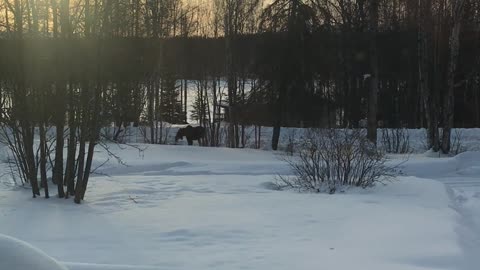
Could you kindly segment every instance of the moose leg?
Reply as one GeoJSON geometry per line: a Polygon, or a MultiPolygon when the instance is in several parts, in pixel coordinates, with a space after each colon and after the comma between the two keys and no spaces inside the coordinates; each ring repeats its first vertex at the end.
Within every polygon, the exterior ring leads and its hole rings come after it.
{"type": "Polygon", "coordinates": [[[193,139],[189,137],[187,137],[188,145],[193,145],[193,139]]]}

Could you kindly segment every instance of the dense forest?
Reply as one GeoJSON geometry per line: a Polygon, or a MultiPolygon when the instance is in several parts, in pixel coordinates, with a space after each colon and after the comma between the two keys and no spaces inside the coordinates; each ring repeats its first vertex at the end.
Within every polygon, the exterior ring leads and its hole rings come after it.
{"type": "Polygon", "coordinates": [[[279,0],[265,2],[260,0],[214,0],[201,2],[174,0],[1,0],[0,6],[0,119],[4,141],[12,150],[24,181],[31,183],[34,196],[39,194],[39,186],[47,187],[47,172],[50,165],[61,197],[74,196],[76,202],[80,203],[87,187],[95,146],[101,139],[100,128],[114,123],[118,130],[132,122],[136,125],[149,127],[149,143],[162,143],[162,130],[164,123],[186,123],[189,110],[200,125],[207,127],[207,145],[216,146],[221,123],[216,117],[223,112],[228,120],[228,147],[239,148],[244,125],[266,125],[274,127],[272,148],[276,150],[281,130],[284,126],[357,128],[365,118],[369,140],[376,142],[377,127],[398,128],[428,128],[428,145],[435,151],[449,152],[451,148],[451,128],[456,127],[480,127],[480,1],[472,0],[279,0]],[[195,93],[195,101],[188,101],[192,88],[195,93]],[[50,129],[56,129],[54,138],[48,136],[50,129]],[[40,144],[34,143],[37,135],[40,144]]]}

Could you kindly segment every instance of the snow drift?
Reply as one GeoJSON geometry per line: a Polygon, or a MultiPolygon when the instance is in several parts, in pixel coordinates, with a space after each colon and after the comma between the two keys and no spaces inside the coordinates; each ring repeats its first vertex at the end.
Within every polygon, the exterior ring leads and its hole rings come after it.
{"type": "Polygon", "coordinates": [[[66,266],[63,266],[43,252],[29,244],[20,240],[4,235],[0,234],[0,269],[3,270],[53,270],[67,270],[66,266]]]}

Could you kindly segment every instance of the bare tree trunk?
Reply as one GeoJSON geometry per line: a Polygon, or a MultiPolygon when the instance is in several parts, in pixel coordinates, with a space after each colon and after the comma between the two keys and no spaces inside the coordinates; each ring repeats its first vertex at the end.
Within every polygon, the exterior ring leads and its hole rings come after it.
{"type": "Polygon", "coordinates": [[[87,188],[89,179],[93,161],[94,149],[96,145],[96,139],[92,140],[90,140],[88,148],[88,150],[85,168],[82,183],[83,181],[83,186],[81,190],[81,198],[83,201],[87,188]]]}
{"type": "MultiPolygon", "coordinates": [[[[475,111],[474,110],[475,116],[475,127],[480,127],[480,102],[479,97],[480,99],[479,93],[480,89],[478,86],[475,90],[475,86],[473,86],[473,95],[475,111]]],[[[476,84],[479,85],[478,81],[476,84]]]]}
{"type": "Polygon", "coordinates": [[[88,115],[87,110],[88,112],[88,98],[87,94],[88,88],[88,83],[84,83],[82,86],[81,100],[80,105],[81,103],[81,113],[80,120],[81,122],[79,132],[79,146],[77,174],[77,179],[75,189],[75,195],[74,202],[80,205],[82,196],[84,193],[83,188],[84,184],[83,182],[85,159],[85,154],[87,127],[86,123],[88,115]]]}
{"type": "Polygon", "coordinates": [[[52,15],[53,19],[53,30],[54,38],[57,38],[58,36],[58,9],[57,0],[51,0],[52,15]]]}
{"type": "Polygon", "coordinates": [[[71,99],[70,98],[69,120],[69,138],[68,143],[67,158],[65,172],[65,177],[64,181],[67,186],[67,192],[65,197],[67,198],[71,195],[75,195],[75,186],[74,182],[75,174],[75,160],[77,143],[77,139],[76,132],[77,132],[75,110],[74,106],[75,102],[73,98],[74,93],[72,88],[70,91],[71,99]]]}
{"type": "Polygon", "coordinates": [[[153,144],[155,143],[155,124],[154,126],[155,121],[155,117],[154,100],[154,88],[153,83],[151,80],[148,84],[147,88],[148,94],[148,116],[150,127],[150,143],[153,144]]]}
{"type": "Polygon", "coordinates": [[[188,81],[186,80],[184,80],[184,92],[183,94],[184,98],[183,102],[184,112],[184,122],[187,123],[188,123],[188,108],[187,104],[188,96],[188,81]]]}
{"type": "Polygon", "coordinates": [[[276,121],[273,128],[272,141],[272,150],[276,150],[275,151],[278,149],[278,145],[280,136],[281,128],[281,123],[280,121],[276,121]]]}
{"type": "Polygon", "coordinates": [[[432,94],[431,86],[431,75],[430,73],[431,55],[430,51],[431,47],[431,38],[432,16],[431,11],[432,5],[431,0],[427,0],[423,1],[419,1],[419,15],[418,48],[419,59],[418,63],[419,81],[419,91],[421,95],[422,104],[425,115],[426,124],[427,126],[428,148],[438,151],[439,147],[438,128],[438,122],[434,110],[435,105],[434,103],[435,99],[432,94]]]}
{"type": "Polygon", "coordinates": [[[238,125],[236,117],[238,109],[237,108],[237,91],[238,86],[237,84],[238,80],[235,68],[234,53],[233,44],[235,41],[238,31],[235,21],[240,14],[237,14],[235,9],[241,2],[233,1],[225,1],[224,19],[225,37],[224,36],[225,44],[225,52],[227,81],[229,110],[228,111],[228,118],[229,122],[228,131],[228,144],[230,148],[238,148],[237,137],[238,125]]]}
{"type": "Polygon", "coordinates": [[[261,147],[261,126],[259,125],[255,125],[255,149],[260,149],[261,147]]]}
{"type": "Polygon", "coordinates": [[[38,34],[39,30],[39,20],[37,8],[37,1],[33,0],[30,0],[31,11],[32,15],[32,24],[33,32],[36,36],[38,34]]]}
{"type": "Polygon", "coordinates": [[[89,179],[92,166],[95,147],[99,138],[99,134],[100,128],[98,125],[98,114],[100,111],[100,100],[101,96],[100,93],[102,88],[98,87],[95,90],[94,99],[95,99],[93,107],[93,118],[91,124],[89,128],[90,132],[89,144],[88,149],[86,162],[82,182],[83,180],[83,188],[81,189],[82,195],[81,193],[81,198],[83,201],[87,188],[89,179]]]}
{"type": "Polygon", "coordinates": [[[29,121],[24,121],[24,124],[22,128],[24,144],[24,148],[26,157],[28,171],[28,175],[29,181],[32,187],[32,190],[35,195],[40,195],[39,187],[37,177],[37,171],[35,159],[34,148],[34,127],[33,122],[29,121]]]}
{"type": "Polygon", "coordinates": [[[53,171],[53,182],[57,185],[58,189],[58,198],[65,198],[65,194],[63,184],[63,162],[64,140],[64,117],[61,116],[62,112],[60,110],[57,112],[56,131],[56,146],[55,163],[53,171]]]}
{"type": "Polygon", "coordinates": [[[67,84],[66,75],[62,69],[65,68],[68,62],[67,57],[67,46],[65,43],[69,37],[70,26],[69,15],[69,0],[62,0],[61,3],[60,13],[61,27],[61,37],[62,43],[59,51],[60,55],[56,65],[60,65],[57,68],[59,78],[57,81],[55,98],[56,98],[55,124],[56,126],[56,148],[54,172],[54,181],[57,185],[58,189],[58,197],[61,198],[65,197],[63,178],[64,156],[63,152],[64,150],[64,131],[66,107],[66,98],[67,84]]]}
{"type": "Polygon", "coordinates": [[[155,105],[154,106],[155,110],[154,117],[155,125],[154,123],[155,131],[155,139],[154,144],[160,143],[159,132],[159,121],[161,121],[161,108],[160,110],[161,104],[159,103],[164,101],[160,98],[160,87],[159,78],[156,78],[154,84],[154,94],[155,96],[154,101],[155,105]]]}
{"type": "Polygon", "coordinates": [[[89,38],[90,37],[91,29],[91,22],[90,5],[90,0],[85,0],[85,5],[84,9],[85,17],[85,27],[84,31],[85,37],[89,38]]]}
{"type": "Polygon", "coordinates": [[[210,146],[214,147],[219,145],[220,144],[219,140],[219,135],[221,123],[221,110],[219,106],[221,101],[221,95],[219,91],[219,86],[216,78],[213,78],[212,81],[213,106],[213,117],[212,126],[210,132],[210,146]]]}
{"type": "MultiPolygon", "coordinates": [[[[75,196],[74,200],[78,205],[81,201],[82,195],[84,194],[83,187],[84,163],[85,165],[85,150],[86,144],[85,140],[84,135],[80,135],[80,141],[78,159],[78,165],[77,180],[75,190],[75,196]]],[[[86,130],[82,129],[82,133],[86,132],[84,131],[86,130]]]]}
{"type": "Polygon", "coordinates": [[[33,31],[32,21],[31,10],[31,5],[30,7],[31,2],[30,1],[26,1],[25,5],[27,20],[27,22],[29,33],[32,33],[33,31]]]}
{"type": "MultiPolygon", "coordinates": [[[[40,113],[39,130],[40,140],[39,144],[40,152],[40,161],[38,165],[40,170],[41,182],[40,186],[44,188],[45,198],[49,198],[49,193],[47,177],[47,172],[46,165],[47,157],[46,150],[47,146],[45,130],[45,108],[46,106],[45,93],[38,89],[37,90],[37,102],[39,102],[38,107],[40,107],[40,113]]],[[[39,30],[39,20],[37,8],[37,1],[31,0],[27,2],[31,11],[32,17],[31,32],[37,37],[39,30]]],[[[33,153],[33,141],[36,128],[32,127],[31,141],[32,152],[30,158],[31,162],[35,163],[35,157],[33,153]]],[[[35,172],[32,177],[34,177],[36,182],[38,168],[35,168],[35,172]]]]}
{"type": "Polygon", "coordinates": [[[375,145],[377,144],[377,117],[379,76],[378,60],[378,56],[377,41],[376,41],[378,29],[378,14],[379,4],[378,0],[370,0],[370,27],[369,31],[371,35],[370,46],[370,55],[371,79],[371,83],[368,100],[368,123],[367,136],[370,141],[375,145]]]}
{"type": "MultiPolygon", "coordinates": [[[[286,92],[285,87],[287,86],[283,85],[280,85],[279,88],[280,88],[278,100],[276,101],[275,108],[276,110],[275,115],[275,119],[273,125],[272,139],[271,144],[272,150],[276,151],[278,149],[278,145],[280,137],[281,129],[282,122],[285,120],[284,117],[284,108],[286,108],[285,94],[286,92]]],[[[274,87],[276,87],[275,84],[274,87]]]]}
{"type": "Polygon", "coordinates": [[[464,7],[465,0],[455,0],[453,4],[453,26],[449,41],[450,47],[450,54],[447,85],[448,85],[448,89],[445,94],[444,101],[443,119],[444,127],[443,125],[442,144],[441,148],[444,154],[448,154],[451,149],[451,133],[454,123],[454,99],[455,79],[459,50],[461,23],[464,7]]]}
{"type": "Polygon", "coordinates": [[[40,141],[40,165],[39,163],[40,168],[41,182],[41,186],[44,188],[45,198],[49,198],[49,193],[47,177],[47,172],[46,168],[47,158],[46,151],[47,145],[45,129],[45,125],[43,121],[44,120],[42,120],[39,125],[40,141]]]}
{"type": "MultiPolygon", "coordinates": [[[[242,79],[241,90],[242,105],[245,105],[246,103],[245,86],[246,88],[246,79],[245,77],[242,79]]],[[[242,148],[245,148],[246,141],[245,126],[243,121],[242,120],[241,129],[241,142],[242,148]]],[[[240,134],[240,132],[236,132],[239,134],[240,134]]],[[[237,144],[239,145],[238,141],[237,144]]],[[[244,76],[246,76],[245,74],[244,76]]]]}
{"type": "MultiPolygon", "coordinates": [[[[235,113],[236,105],[236,83],[235,75],[233,75],[233,71],[229,72],[228,80],[227,85],[228,83],[228,96],[229,104],[228,115],[229,124],[228,129],[228,133],[229,147],[232,148],[237,148],[236,131],[236,124],[237,126],[236,117],[236,111],[235,113]]],[[[231,67],[227,69],[231,70],[233,68],[231,67]]],[[[229,56],[226,57],[229,58],[229,56]]]]}

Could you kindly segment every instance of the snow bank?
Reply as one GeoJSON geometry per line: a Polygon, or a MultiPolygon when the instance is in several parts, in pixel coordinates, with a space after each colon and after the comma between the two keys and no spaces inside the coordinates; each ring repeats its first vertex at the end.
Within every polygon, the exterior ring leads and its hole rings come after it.
{"type": "Polygon", "coordinates": [[[422,178],[441,180],[446,180],[446,178],[453,178],[461,176],[465,177],[470,176],[476,176],[480,175],[480,152],[470,151],[459,154],[454,157],[450,157],[434,158],[428,155],[417,155],[410,157],[408,161],[402,166],[402,170],[405,174],[422,178]]]}
{"type": "Polygon", "coordinates": [[[5,235],[0,234],[0,270],[28,270],[32,269],[39,270],[67,270],[66,267],[61,265],[43,252],[27,243],[5,235]]]}

